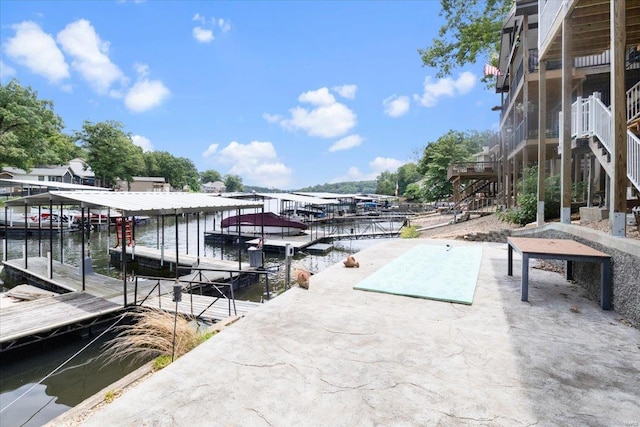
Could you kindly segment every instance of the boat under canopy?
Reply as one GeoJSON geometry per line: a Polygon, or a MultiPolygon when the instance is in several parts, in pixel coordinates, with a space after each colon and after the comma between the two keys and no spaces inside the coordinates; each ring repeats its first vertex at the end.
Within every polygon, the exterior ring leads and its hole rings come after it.
{"type": "Polygon", "coordinates": [[[241,233],[295,235],[300,234],[308,228],[307,224],[290,218],[279,216],[271,212],[265,212],[266,213],[245,214],[227,217],[221,221],[221,228],[237,229],[239,227],[241,233]]]}

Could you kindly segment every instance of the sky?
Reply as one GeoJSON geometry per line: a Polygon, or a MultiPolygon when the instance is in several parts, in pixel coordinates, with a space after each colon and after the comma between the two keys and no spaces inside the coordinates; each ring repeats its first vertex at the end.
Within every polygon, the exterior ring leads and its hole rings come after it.
{"type": "Polygon", "coordinates": [[[246,185],[288,190],[320,184],[374,179],[383,171],[395,172],[402,164],[419,160],[426,145],[450,131],[497,130],[500,115],[490,109],[499,103],[498,96],[481,82],[484,60],[453,71],[451,77],[436,79],[437,70],[423,66],[418,50],[429,46],[443,23],[439,0],[413,1],[282,1],[146,1],[118,0],[68,1],[0,0],[0,81],[5,84],[14,79],[36,91],[39,99],[51,100],[65,124],[65,134],[80,130],[84,122],[118,121],[144,151],[162,151],[191,160],[200,172],[214,168],[223,175],[238,174],[246,185]]]}

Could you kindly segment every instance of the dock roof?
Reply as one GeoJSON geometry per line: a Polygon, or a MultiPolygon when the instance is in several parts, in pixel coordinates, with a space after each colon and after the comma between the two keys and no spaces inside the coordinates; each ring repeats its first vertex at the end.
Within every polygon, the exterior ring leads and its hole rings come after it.
{"type": "Polygon", "coordinates": [[[52,189],[79,190],[106,191],[110,191],[109,188],[98,187],[64,182],[48,181],[42,181],[23,179],[6,179],[2,178],[0,181],[0,187],[14,186],[12,187],[21,186],[44,187],[52,189]]]}
{"type": "Polygon", "coordinates": [[[291,201],[308,204],[315,205],[323,205],[336,204],[339,202],[336,200],[326,199],[290,193],[255,193],[255,195],[266,198],[270,198],[291,201]]]}
{"type": "Polygon", "coordinates": [[[177,192],[173,193],[161,192],[113,192],[91,191],[52,191],[50,192],[7,201],[6,206],[47,206],[51,202],[55,205],[78,205],[91,208],[108,208],[120,210],[125,216],[136,215],[167,215],[185,213],[208,212],[221,211],[237,209],[262,208],[264,202],[233,199],[201,193],[193,193],[177,192]]]}

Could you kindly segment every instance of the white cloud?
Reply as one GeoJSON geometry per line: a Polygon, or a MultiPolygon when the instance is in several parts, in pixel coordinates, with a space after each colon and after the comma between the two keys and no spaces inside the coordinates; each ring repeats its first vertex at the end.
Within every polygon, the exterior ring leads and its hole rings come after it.
{"type": "Polygon", "coordinates": [[[414,99],[422,105],[426,107],[432,107],[436,105],[440,97],[445,96],[453,97],[454,96],[468,93],[474,86],[477,80],[476,76],[469,72],[462,72],[456,81],[448,77],[433,82],[430,76],[426,76],[423,83],[423,95],[414,94],[414,99]]]}
{"type": "Polygon", "coordinates": [[[148,76],[149,74],[149,67],[147,64],[139,63],[135,63],[134,65],[134,69],[136,72],[138,76],[138,78],[143,78],[148,76]]]}
{"type": "Polygon", "coordinates": [[[347,150],[358,146],[362,144],[363,139],[360,135],[354,134],[356,135],[351,135],[341,139],[333,144],[329,149],[330,152],[334,152],[338,151],[347,150]]]}
{"type": "Polygon", "coordinates": [[[308,91],[301,94],[298,98],[299,101],[309,103],[313,105],[320,106],[324,106],[331,105],[336,103],[335,97],[331,94],[329,92],[328,88],[324,87],[314,91],[308,91]]]}
{"type": "Polygon", "coordinates": [[[267,113],[263,113],[263,118],[269,122],[270,123],[275,123],[279,122],[284,118],[280,115],[274,115],[267,113]]]}
{"type": "Polygon", "coordinates": [[[397,96],[395,94],[383,100],[384,109],[384,113],[392,117],[400,117],[408,112],[410,107],[410,100],[408,96],[397,96]]]}
{"type": "Polygon", "coordinates": [[[13,68],[9,66],[2,61],[0,59],[0,81],[3,80],[8,79],[16,75],[16,70],[13,68]]]}
{"type": "Polygon", "coordinates": [[[306,108],[297,106],[289,110],[291,116],[287,118],[281,116],[264,113],[263,116],[266,120],[272,123],[278,122],[284,129],[292,131],[301,130],[305,132],[310,136],[315,136],[323,138],[334,138],[348,133],[357,123],[356,114],[345,105],[336,101],[334,96],[329,92],[328,88],[324,87],[317,90],[309,91],[303,93],[297,98],[301,102],[312,104],[314,108],[306,108]]]}
{"type": "Polygon", "coordinates": [[[8,39],[5,45],[5,52],[8,57],[17,63],[25,66],[34,73],[45,77],[49,82],[56,83],[70,76],[69,69],[62,53],[56,44],[54,39],[51,35],[44,32],[36,23],[29,21],[25,21],[11,26],[16,32],[14,37],[8,39]]]}
{"type": "Polygon", "coordinates": [[[214,40],[213,30],[203,28],[198,26],[197,26],[193,28],[192,32],[193,36],[198,42],[203,43],[209,43],[214,40]]]}
{"type": "Polygon", "coordinates": [[[126,84],[126,78],[118,67],[108,58],[109,43],[102,41],[88,20],[81,19],[67,25],[57,36],[57,41],[61,44],[63,51],[73,58],[71,65],[88,83],[97,94],[107,94],[114,83],[126,84]]]}
{"type": "Polygon", "coordinates": [[[332,89],[341,96],[347,99],[355,99],[355,97],[357,89],[357,85],[351,84],[348,85],[336,86],[332,89]]]}
{"type": "Polygon", "coordinates": [[[291,169],[278,160],[275,148],[271,142],[252,141],[248,144],[243,144],[233,141],[219,151],[217,144],[211,144],[202,156],[209,157],[217,163],[231,165],[228,173],[242,176],[245,183],[253,183],[269,187],[285,187],[290,184],[292,173],[291,169]]]}
{"type": "Polygon", "coordinates": [[[377,175],[382,172],[387,171],[395,173],[399,167],[407,162],[391,158],[376,157],[374,160],[369,163],[370,169],[377,175]]]}
{"type": "Polygon", "coordinates": [[[131,111],[137,113],[143,112],[158,106],[170,95],[169,89],[159,80],[149,80],[145,78],[144,79],[137,81],[135,85],[129,90],[125,97],[125,106],[131,111]]]}
{"type": "Polygon", "coordinates": [[[222,18],[218,19],[218,25],[220,29],[223,33],[229,32],[231,28],[231,24],[227,21],[222,18]]]}
{"type": "Polygon", "coordinates": [[[142,148],[144,152],[149,152],[154,150],[153,146],[151,142],[148,138],[138,135],[133,135],[132,138],[133,144],[142,148]]]}
{"type": "Polygon", "coordinates": [[[195,21],[199,22],[203,24],[206,22],[206,18],[205,18],[201,15],[199,13],[195,13],[195,14],[192,19],[194,21],[195,21]]]}
{"type": "Polygon", "coordinates": [[[392,173],[395,173],[399,167],[407,162],[389,158],[377,157],[368,164],[369,168],[369,172],[364,172],[355,166],[350,167],[345,175],[333,178],[330,182],[333,183],[353,181],[369,181],[374,180],[383,172],[388,171],[392,173]]]}
{"type": "Polygon", "coordinates": [[[217,151],[219,144],[215,143],[212,144],[204,151],[202,155],[204,158],[208,158],[212,156],[217,153],[217,151]]]}
{"type": "Polygon", "coordinates": [[[370,173],[366,174],[361,171],[358,167],[352,166],[347,171],[346,175],[333,178],[330,182],[333,183],[345,182],[354,181],[366,181],[375,180],[378,174],[374,173],[370,173]]]}

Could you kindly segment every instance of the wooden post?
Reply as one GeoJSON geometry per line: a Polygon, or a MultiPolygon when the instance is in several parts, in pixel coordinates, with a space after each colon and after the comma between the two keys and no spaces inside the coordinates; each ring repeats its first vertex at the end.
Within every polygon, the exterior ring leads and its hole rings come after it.
{"type": "Polygon", "coordinates": [[[544,204],[545,182],[546,147],[546,117],[547,113],[546,108],[546,62],[542,60],[538,63],[539,69],[539,103],[538,154],[538,175],[537,198],[538,202],[537,207],[537,225],[541,227],[544,223],[544,204]]]}
{"type": "Polygon", "coordinates": [[[570,224],[571,206],[571,115],[572,93],[572,62],[571,49],[572,39],[569,19],[565,18],[562,25],[562,123],[562,130],[561,173],[561,223],[570,224]]]}
{"type": "Polygon", "coordinates": [[[611,27],[610,31],[611,57],[611,100],[612,122],[612,151],[611,162],[613,171],[610,190],[611,197],[610,210],[610,220],[611,236],[626,237],[626,200],[627,178],[627,145],[625,78],[626,12],[625,14],[626,0],[610,1],[610,17],[611,27]]]}

